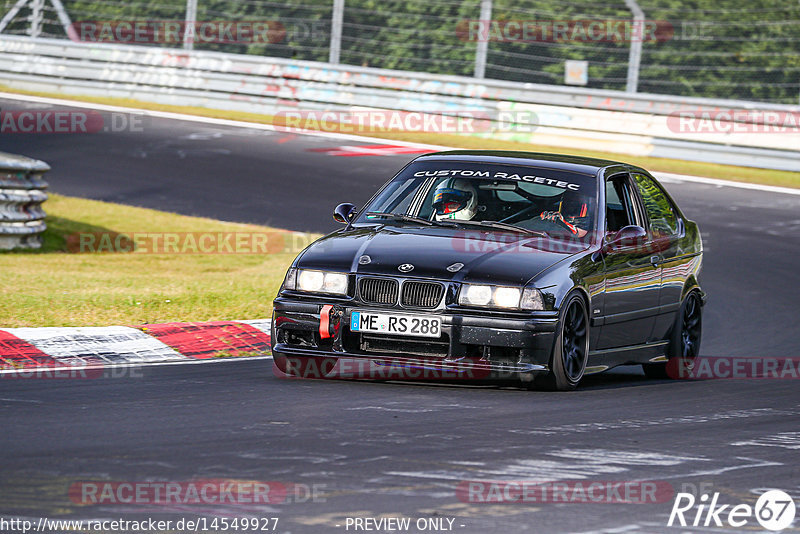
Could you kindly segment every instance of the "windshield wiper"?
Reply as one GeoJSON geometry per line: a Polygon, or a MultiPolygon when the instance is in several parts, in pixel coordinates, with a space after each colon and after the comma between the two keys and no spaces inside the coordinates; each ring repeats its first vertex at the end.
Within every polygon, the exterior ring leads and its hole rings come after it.
{"type": "Polygon", "coordinates": [[[369,216],[380,216],[390,218],[397,221],[408,222],[412,222],[428,226],[433,226],[435,223],[429,220],[422,218],[414,216],[404,214],[385,212],[368,212],[364,215],[369,216]]]}
{"type": "Polygon", "coordinates": [[[547,237],[546,233],[537,231],[510,224],[497,221],[484,221],[462,220],[447,220],[446,222],[456,225],[460,224],[505,230],[532,235],[547,237]]]}

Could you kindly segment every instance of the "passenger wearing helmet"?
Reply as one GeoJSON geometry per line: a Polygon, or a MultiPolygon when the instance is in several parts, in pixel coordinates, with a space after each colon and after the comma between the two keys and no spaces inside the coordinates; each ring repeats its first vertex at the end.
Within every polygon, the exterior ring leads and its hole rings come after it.
{"type": "Polygon", "coordinates": [[[541,213],[540,218],[544,220],[550,220],[561,224],[567,228],[571,233],[577,237],[582,238],[587,235],[591,225],[591,198],[585,195],[566,193],[560,202],[558,211],[548,211],[541,213]]]}
{"type": "Polygon", "coordinates": [[[434,217],[436,221],[449,220],[470,220],[476,215],[478,208],[477,190],[469,180],[458,178],[449,178],[439,184],[434,192],[433,199],[434,217]]]}

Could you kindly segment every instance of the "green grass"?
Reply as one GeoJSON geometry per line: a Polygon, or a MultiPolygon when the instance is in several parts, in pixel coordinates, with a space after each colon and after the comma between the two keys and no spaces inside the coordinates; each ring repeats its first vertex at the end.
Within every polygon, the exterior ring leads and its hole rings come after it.
{"type": "MultiPolygon", "coordinates": [[[[139,252],[70,252],[66,241],[71,234],[105,232],[201,232],[216,235],[220,232],[262,233],[281,238],[287,233],[260,226],[224,222],[102,202],[52,195],[44,206],[48,216],[43,248],[38,251],[0,253],[0,327],[45,326],[135,325],[148,323],[267,318],[271,316],[272,300],[295,253],[284,251],[266,254],[155,254],[139,252]]],[[[305,241],[314,237],[304,233],[305,241]]]]}
{"type": "MultiPolygon", "coordinates": [[[[369,136],[387,139],[432,144],[457,148],[534,151],[581,155],[626,162],[640,166],[652,171],[658,171],[777,186],[800,188],[800,173],[661,158],[638,156],[630,156],[608,152],[547,146],[472,136],[449,134],[420,133],[371,132],[369,136]]],[[[51,93],[24,91],[0,85],[0,90],[15,93],[51,97],[157,111],[162,111],[265,124],[274,124],[274,116],[243,112],[219,110],[197,107],[166,105],[129,99],[66,95],[51,93]]]]}

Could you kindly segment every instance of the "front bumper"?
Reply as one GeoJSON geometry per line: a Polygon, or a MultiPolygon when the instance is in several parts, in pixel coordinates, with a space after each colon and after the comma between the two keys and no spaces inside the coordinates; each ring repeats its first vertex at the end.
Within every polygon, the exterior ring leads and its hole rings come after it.
{"type": "Polygon", "coordinates": [[[549,371],[550,357],[558,321],[558,312],[519,313],[504,315],[495,311],[482,313],[457,309],[419,310],[380,308],[349,303],[302,300],[290,297],[278,297],[274,302],[272,329],[272,349],[275,359],[285,368],[287,356],[304,369],[303,359],[335,359],[336,369],[328,368],[324,374],[345,377],[355,375],[386,379],[399,368],[406,369],[405,375],[413,379],[410,368],[432,377],[476,380],[516,376],[524,378],[549,371]],[[399,337],[350,331],[350,313],[356,309],[361,311],[388,312],[439,316],[442,322],[440,338],[399,337]]]}

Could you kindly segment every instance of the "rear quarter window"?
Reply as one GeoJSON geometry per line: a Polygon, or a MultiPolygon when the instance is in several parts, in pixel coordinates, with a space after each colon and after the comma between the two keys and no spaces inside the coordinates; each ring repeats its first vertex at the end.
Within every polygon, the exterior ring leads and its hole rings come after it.
{"type": "Polygon", "coordinates": [[[651,230],[655,238],[674,235],[678,232],[678,218],[676,209],[661,187],[649,176],[634,173],[633,178],[641,195],[648,218],[649,218],[651,230]]]}

